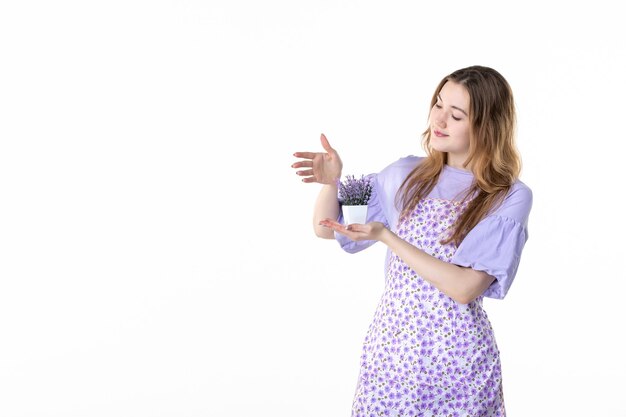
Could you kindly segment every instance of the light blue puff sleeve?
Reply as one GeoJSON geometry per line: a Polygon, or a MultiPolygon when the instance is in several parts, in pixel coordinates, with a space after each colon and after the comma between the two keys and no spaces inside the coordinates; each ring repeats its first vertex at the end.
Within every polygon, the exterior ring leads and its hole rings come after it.
{"type": "Polygon", "coordinates": [[[489,216],[481,221],[464,239],[451,259],[451,263],[465,267],[469,267],[475,270],[484,271],[496,279],[483,295],[492,298],[502,299],[508,291],[517,272],[523,248],[527,239],[526,229],[519,223],[511,219],[498,216],[489,216]]]}
{"type": "MultiPolygon", "coordinates": [[[[378,174],[370,174],[366,176],[372,181],[372,193],[368,202],[367,217],[366,223],[375,221],[383,223],[387,227],[389,226],[388,221],[385,215],[380,199],[379,185],[377,180],[378,174]]],[[[336,232],[335,233],[335,238],[343,250],[350,253],[356,253],[373,245],[376,241],[371,240],[363,241],[353,241],[347,237],[336,232]]],[[[338,222],[343,224],[345,222],[341,210],[337,219],[338,222]]]]}
{"type": "Polygon", "coordinates": [[[521,183],[503,203],[501,208],[491,215],[486,217],[471,230],[460,244],[452,258],[451,263],[476,270],[483,271],[494,277],[495,281],[491,285],[483,294],[486,297],[501,299],[505,297],[516,275],[523,249],[528,238],[527,222],[532,203],[532,192],[521,183]]]}

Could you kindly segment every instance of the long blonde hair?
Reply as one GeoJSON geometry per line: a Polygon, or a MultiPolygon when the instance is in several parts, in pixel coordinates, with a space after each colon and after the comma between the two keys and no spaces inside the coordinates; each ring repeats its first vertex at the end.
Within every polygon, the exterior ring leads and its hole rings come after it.
{"type": "MultiPolygon", "coordinates": [[[[454,242],[458,246],[469,231],[502,202],[512,185],[517,179],[521,170],[521,160],[515,144],[516,115],[512,91],[508,83],[501,74],[491,68],[480,66],[472,66],[458,70],[443,78],[437,87],[431,100],[431,110],[437,101],[437,97],[445,84],[450,81],[463,85],[469,93],[470,147],[469,155],[463,166],[470,168],[474,176],[474,182],[463,198],[468,201],[467,207],[453,226],[453,231],[442,243],[454,242]]],[[[432,191],[447,160],[447,154],[432,149],[430,127],[422,133],[422,144],[427,156],[404,180],[396,196],[402,208],[401,218],[406,216],[416,207],[418,203],[432,191]]]]}

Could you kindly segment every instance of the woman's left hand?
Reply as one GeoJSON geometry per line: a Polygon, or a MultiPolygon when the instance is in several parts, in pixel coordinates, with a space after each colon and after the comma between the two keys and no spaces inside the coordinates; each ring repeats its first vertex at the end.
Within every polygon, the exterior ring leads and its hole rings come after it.
{"type": "Polygon", "coordinates": [[[330,219],[324,219],[318,224],[329,228],[340,234],[344,235],[354,241],[371,240],[379,240],[386,229],[383,223],[377,222],[372,222],[365,224],[351,224],[347,226],[330,219]]]}

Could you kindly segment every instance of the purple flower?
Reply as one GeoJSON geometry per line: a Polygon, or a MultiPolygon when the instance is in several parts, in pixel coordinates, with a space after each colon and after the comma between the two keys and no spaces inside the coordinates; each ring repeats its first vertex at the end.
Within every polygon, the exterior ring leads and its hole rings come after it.
{"type": "Polygon", "coordinates": [[[366,177],[361,174],[361,178],[356,178],[352,175],[347,175],[344,181],[337,180],[339,196],[339,200],[342,205],[366,205],[369,201],[372,191],[372,184],[371,177],[366,177]]]}

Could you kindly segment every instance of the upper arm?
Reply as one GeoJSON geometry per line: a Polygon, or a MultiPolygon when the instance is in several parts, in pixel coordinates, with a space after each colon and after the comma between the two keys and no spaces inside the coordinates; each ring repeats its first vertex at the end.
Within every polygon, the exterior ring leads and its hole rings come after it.
{"type": "MultiPolygon", "coordinates": [[[[462,267],[468,267],[476,271],[482,271],[493,278],[482,294],[486,297],[502,299],[507,293],[516,275],[523,249],[528,238],[527,222],[532,205],[532,193],[527,186],[518,185],[514,191],[505,200],[502,206],[494,213],[481,220],[465,237],[455,252],[450,262],[462,267]]],[[[482,284],[490,278],[472,280],[482,284]]]]}

